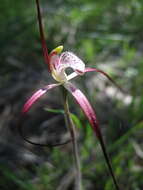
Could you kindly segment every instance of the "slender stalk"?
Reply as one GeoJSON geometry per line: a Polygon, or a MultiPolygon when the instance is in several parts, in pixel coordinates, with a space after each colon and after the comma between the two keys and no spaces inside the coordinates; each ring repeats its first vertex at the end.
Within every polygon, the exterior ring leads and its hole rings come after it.
{"type": "Polygon", "coordinates": [[[76,170],[75,179],[75,190],[82,190],[82,183],[81,172],[80,161],[78,148],[76,134],[75,126],[71,118],[68,102],[67,92],[62,86],[63,90],[63,96],[64,104],[65,118],[66,124],[69,130],[72,140],[73,154],[75,165],[76,170]]]}

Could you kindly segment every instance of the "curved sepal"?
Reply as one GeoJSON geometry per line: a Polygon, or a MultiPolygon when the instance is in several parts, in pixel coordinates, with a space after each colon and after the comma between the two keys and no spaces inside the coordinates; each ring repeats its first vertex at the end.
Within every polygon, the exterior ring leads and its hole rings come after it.
{"type": "Polygon", "coordinates": [[[91,105],[84,94],[71,83],[67,82],[69,83],[67,83],[64,85],[67,90],[73,95],[76,101],[80,106],[82,110],[85,114],[91,125],[98,138],[100,138],[101,134],[100,132],[98,123],[97,118],[95,112],[92,107],[91,105]]]}
{"type": "Polygon", "coordinates": [[[94,71],[100,73],[110,80],[118,89],[124,93],[126,92],[112,79],[106,72],[105,72],[99,69],[93,68],[85,68],[85,72],[84,70],[85,74],[87,72],[93,72],[94,71]]]}
{"type": "Polygon", "coordinates": [[[119,188],[114,174],[113,171],[108,154],[107,153],[104,141],[101,133],[100,130],[99,126],[95,112],[85,95],[78,89],[72,84],[71,83],[67,83],[64,85],[67,90],[72,94],[76,101],[80,106],[82,110],[87,118],[93,129],[96,135],[97,136],[101,146],[108,168],[111,175],[116,188],[116,190],[119,190],[119,188]]]}
{"type": "Polygon", "coordinates": [[[29,110],[34,103],[43,95],[49,90],[55,87],[61,85],[59,84],[50,84],[52,85],[48,85],[43,88],[40,89],[33,94],[27,101],[24,105],[22,111],[23,114],[29,111],[29,110]]]}

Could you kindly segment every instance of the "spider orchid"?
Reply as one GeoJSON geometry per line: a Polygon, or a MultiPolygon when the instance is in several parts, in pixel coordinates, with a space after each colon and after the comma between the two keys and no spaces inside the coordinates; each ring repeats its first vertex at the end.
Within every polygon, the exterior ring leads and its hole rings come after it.
{"type": "Polygon", "coordinates": [[[86,68],[84,62],[78,57],[73,53],[69,51],[66,51],[62,53],[63,47],[64,46],[59,46],[49,53],[48,52],[44,35],[42,26],[40,9],[38,0],[36,0],[37,9],[40,33],[42,45],[45,62],[47,63],[49,71],[54,79],[58,82],[56,83],[45,86],[34,93],[28,100],[25,104],[22,110],[22,114],[24,114],[29,111],[33,104],[37,102],[38,99],[50,90],[59,86],[63,86],[73,97],[79,105],[88,120],[94,131],[100,143],[105,159],[111,175],[114,183],[117,190],[119,190],[119,188],[114,175],[108,155],[106,151],[105,145],[102,136],[94,109],[80,89],[76,88],[70,81],[76,77],[79,76],[83,75],[88,72],[92,72],[94,71],[100,73],[106,77],[119,88],[121,89],[112,79],[109,75],[101,70],[94,68],[86,68]],[[67,68],[70,68],[74,71],[70,74],[67,74],[66,71],[67,68]]]}
{"type": "Polygon", "coordinates": [[[74,78],[78,76],[84,75],[87,72],[92,72],[94,71],[102,73],[104,75],[117,86],[113,80],[104,72],[98,69],[94,68],[86,68],[84,62],[73,53],[68,51],[64,52],[60,55],[59,55],[62,51],[63,50],[63,46],[59,46],[56,48],[50,53],[48,58],[50,71],[52,76],[58,83],[48,85],[40,89],[35,93],[31,96],[31,97],[25,104],[23,108],[22,113],[26,113],[37,100],[49,90],[56,87],[61,85],[65,87],[73,96],[81,107],[84,112],[90,121],[91,125],[92,124],[91,122],[90,113],[93,117],[95,114],[89,102],[83,93],[78,89],[70,82],[69,81],[74,78]],[[66,72],[67,67],[68,68],[72,68],[73,72],[72,73],[68,75],[66,72]]]}
{"type": "Polygon", "coordinates": [[[84,75],[86,72],[90,72],[94,71],[99,72],[106,76],[107,78],[113,82],[114,82],[106,73],[102,71],[95,68],[86,68],[84,62],[73,53],[68,51],[61,53],[63,46],[59,46],[56,48],[50,53],[48,58],[50,70],[52,76],[57,82],[58,83],[47,85],[40,89],[31,96],[25,104],[22,111],[23,114],[29,111],[29,110],[34,103],[42,96],[47,92],[52,89],[56,87],[61,85],[74,97],[76,101],[79,105],[87,118],[100,142],[103,152],[109,168],[112,176],[117,187],[116,181],[114,175],[112,171],[111,165],[109,161],[108,155],[107,155],[103,139],[100,130],[99,126],[94,109],[93,108],[86,97],[81,91],[81,90],[75,87],[70,81],[72,79],[78,76],[84,75]],[[73,72],[72,73],[68,75],[66,72],[67,67],[68,68],[72,68],[73,72]]]}

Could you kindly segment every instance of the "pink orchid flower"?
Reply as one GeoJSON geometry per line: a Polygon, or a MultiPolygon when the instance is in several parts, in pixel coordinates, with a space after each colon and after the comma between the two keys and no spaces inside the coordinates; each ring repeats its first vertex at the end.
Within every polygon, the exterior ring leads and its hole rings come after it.
{"type": "Polygon", "coordinates": [[[24,114],[29,111],[33,104],[37,102],[38,99],[50,90],[57,87],[61,85],[72,95],[81,108],[93,129],[100,143],[107,164],[114,183],[117,190],[119,188],[115,178],[111,165],[105,146],[99,126],[95,112],[93,108],[86,97],[81,91],[81,90],[75,87],[70,81],[76,77],[79,76],[83,75],[88,72],[94,72],[92,71],[98,72],[105,76],[119,88],[121,89],[112,79],[109,75],[101,70],[94,68],[86,68],[84,62],[78,57],[73,53],[68,51],[61,53],[63,49],[63,46],[59,46],[56,48],[49,54],[47,48],[42,26],[40,9],[38,0],[36,0],[38,14],[38,18],[40,31],[42,45],[45,61],[48,65],[49,72],[50,72],[52,76],[57,82],[57,83],[45,86],[34,93],[28,100],[25,104],[22,110],[22,114],[24,114]],[[67,68],[70,68],[74,71],[70,74],[67,74],[66,71],[67,68]]]}
{"type": "Polygon", "coordinates": [[[74,78],[78,76],[84,75],[86,72],[90,72],[94,71],[99,72],[106,76],[109,80],[113,81],[106,73],[98,69],[94,68],[86,68],[84,62],[73,53],[68,51],[64,52],[60,55],[61,51],[63,50],[63,46],[59,46],[56,48],[50,53],[48,58],[49,62],[50,71],[52,76],[58,83],[45,86],[34,93],[25,104],[23,108],[22,113],[24,113],[28,112],[32,105],[43,95],[49,90],[61,85],[63,86],[72,94],[76,101],[78,103],[88,119],[90,123],[96,132],[98,137],[100,133],[100,132],[98,128],[98,124],[94,110],[87,99],[85,95],[70,82],[69,81],[74,78]],[[66,72],[67,67],[68,68],[72,68],[73,72],[72,73],[68,75],[66,72]]]}
{"type": "Polygon", "coordinates": [[[74,78],[78,76],[84,75],[87,72],[92,72],[94,71],[99,72],[105,76],[117,86],[110,76],[109,76],[104,72],[98,69],[94,68],[86,68],[84,62],[73,53],[68,51],[64,52],[60,55],[63,49],[63,46],[59,46],[53,50],[49,55],[48,58],[50,71],[52,76],[58,83],[45,86],[34,93],[28,100],[25,104],[23,108],[22,113],[24,113],[28,112],[32,105],[42,96],[49,90],[61,85],[63,86],[72,94],[76,101],[80,106],[90,123],[96,133],[96,135],[100,138],[102,137],[101,136],[95,112],[93,108],[87,99],[85,95],[70,82],[69,81],[74,78]],[[68,68],[72,68],[73,72],[72,73],[68,75],[66,72],[67,67],[68,68]]]}
{"type": "Polygon", "coordinates": [[[56,48],[50,53],[48,58],[50,70],[52,76],[58,83],[45,86],[34,93],[28,100],[25,104],[22,111],[23,114],[29,111],[29,110],[34,103],[42,96],[47,92],[52,89],[56,87],[61,85],[66,88],[69,92],[74,97],[76,101],[79,105],[87,118],[93,129],[100,142],[103,152],[109,168],[115,184],[117,185],[116,182],[108,156],[106,152],[105,146],[104,143],[100,130],[99,126],[94,109],[93,108],[86,97],[81,91],[81,90],[75,87],[70,81],[72,79],[78,76],[83,75],[87,72],[91,72],[94,71],[99,72],[106,76],[107,78],[113,82],[114,82],[106,73],[102,71],[95,68],[86,68],[84,62],[73,53],[71,52],[64,52],[60,55],[61,52],[63,48],[63,46],[59,46],[56,48]],[[72,73],[68,75],[65,70],[69,67],[73,69],[72,73]]]}

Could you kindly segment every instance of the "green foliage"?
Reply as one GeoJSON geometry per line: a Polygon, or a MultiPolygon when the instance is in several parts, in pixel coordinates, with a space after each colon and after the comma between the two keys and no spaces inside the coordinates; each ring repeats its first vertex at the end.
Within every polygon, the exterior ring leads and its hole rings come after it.
{"type": "MultiPolygon", "coordinates": [[[[54,0],[52,1],[44,0],[40,1],[43,11],[43,18],[48,49],[50,50],[63,43],[65,50],[69,50],[74,52],[83,59],[86,65],[95,66],[104,70],[110,74],[127,92],[127,94],[121,94],[112,87],[117,92],[111,96],[107,93],[112,84],[106,83],[105,79],[98,81],[98,75],[88,77],[83,87],[92,97],[92,102],[97,111],[108,150],[110,153],[115,173],[122,189],[131,190],[129,189],[137,190],[142,189],[143,184],[142,179],[143,172],[142,161],[143,158],[139,156],[133,142],[142,147],[142,139],[143,125],[142,121],[143,115],[143,97],[142,99],[143,90],[143,31],[142,33],[143,24],[142,20],[143,16],[143,1],[139,0],[78,0],[54,0]],[[130,101],[126,101],[127,95],[130,101]]],[[[8,82],[13,81],[15,87],[17,84],[17,79],[13,79],[18,73],[26,73],[29,67],[38,72],[42,70],[47,69],[43,62],[39,33],[37,25],[36,14],[35,1],[13,0],[2,0],[0,7],[0,64],[1,68],[0,73],[0,84],[1,90],[7,86],[12,86],[8,82]]],[[[75,108],[71,106],[71,113],[73,108],[74,112],[71,116],[80,133],[79,142],[83,176],[83,181],[85,189],[109,190],[113,189],[112,181],[108,174],[102,154],[95,137],[89,125],[82,115],[75,108]]],[[[69,145],[62,147],[51,150],[50,155],[50,162],[53,166],[45,165],[36,167],[36,179],[33,183],[30,177],[26,178],[29,172],[21,170],[22,176],[16,175],[11,171],[6,168],[2,169],[3,175],[0,185],[4,189],[8,181],[13,182],[17,185],[20,190],[46,190],[44,189],[52,190],[56,189],[61,183],[64,177],[72,168],[72,160],[69,145]]],[[[64,114],[63,109],[46,109],[47,112],[58,114],[64,114]]],[[[68,186],[72,186],[73,180],[68,186]]],[[[6,98],[2,96],[1,101],[6,98]]],[[[37,86],[32,87],[32,89],[37,88],[37,86]]],[[[15,96],[19,97],[19,94],[15,96]]]]}

